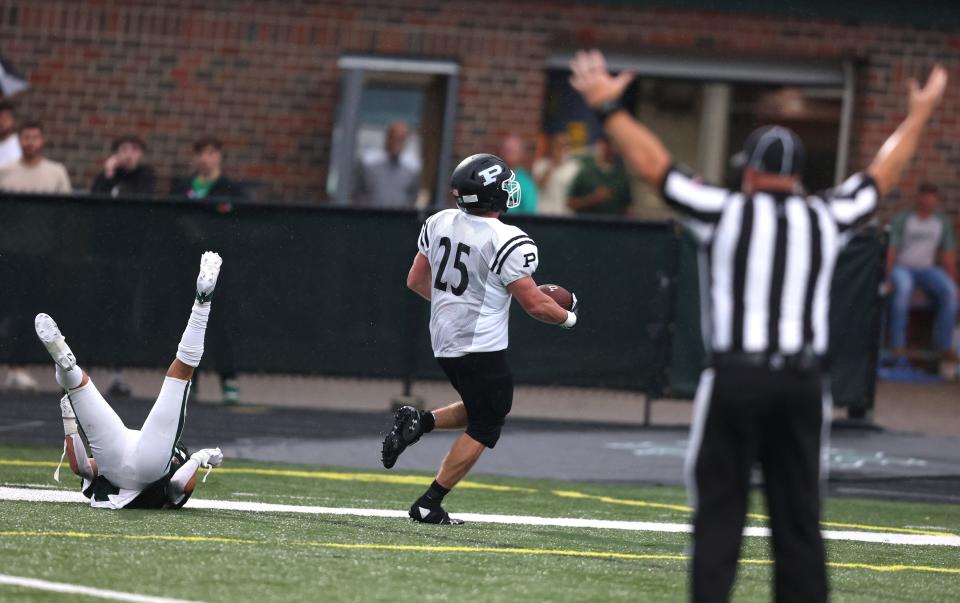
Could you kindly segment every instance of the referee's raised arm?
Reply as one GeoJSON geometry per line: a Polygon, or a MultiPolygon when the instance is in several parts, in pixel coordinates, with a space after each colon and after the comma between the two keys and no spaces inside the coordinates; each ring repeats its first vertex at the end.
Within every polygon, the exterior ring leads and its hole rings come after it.
{"type": "Polygon", "coordinates": [[[826,197],[830,211],[841,233],[854,232],[859,225],[869,220],[875,213],[880,198],[896,184],[904,168],[915,153],[922,133],[933,111],[940,102],[945,91],[947,80],[946,70],[937,64],[931,71],[924,88],[920,88],[915,80],[909,80],[909,109],[906,117],[880,148],[872,162],[865,171],[852,176],[826,197]]]}
{"type": "Polygon", "coordinates": [[[904,168],[916,151],[920,137],[933,111],[943,98],[948,78],[946,70],[939,64],[933,67],[924,87],[920,88],[916,80],[909,80],[909,110],[907,116],[892,135],[882,145],[866,172],[872,176],[881,195],[889,191],[897,182],[904,168]]]}
{"type": "Polygon", "coordinates": [[[643,125],[635,120],[624,110],[621,99],[624,91],[634,79],[633,73],[625,72],[614,76],[609,73],[605,59],[599,50],[578,51],[570,64],[572,72],[570,83],[584,98],[588,106],[597,113],[608,134],[615,142],[625,160],[634,172],[654,187],[660,187],[672,161],[671,155],[656,135],[643,125]]]}
{"type": "Polygon", "coordinates": [[[720,188],[706,185],[675,167],[671,155],[662,142],[653,132],[633,118],[624,108],[621,99],[625,89],[633,80],[633,74],[627,72],[612,76],[608,70],[605,59],[599,50],[578,51],[570,64],[572,72],[570,83],[584,98],[597,115],[606,133],[616,144],[622,156],[632,171],[661,192],[667,204],[688,219],[687,224],[698,237],[704,228],[710,229],[719,218],[730,192],[720,188]]]}

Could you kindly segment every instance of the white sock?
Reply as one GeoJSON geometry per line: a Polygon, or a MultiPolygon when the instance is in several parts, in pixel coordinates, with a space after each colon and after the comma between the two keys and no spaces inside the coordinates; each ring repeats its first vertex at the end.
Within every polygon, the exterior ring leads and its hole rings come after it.
{"type": "Polygon", "coordinates": [[[195,302],[179,345],[176,357],[187,366],[198,367],[204,350],[204,335],[210,311],[210,302],[204,303],[195,302]]]}
{"type": "Polygon", "coordinates": [[[59,365],[56,365],[56,381],[61,387],[67,390],[78,388],[82,380],[83,373],[79,366],[74,366],[73,370],[67,371],[63,370],[59,365]]]}

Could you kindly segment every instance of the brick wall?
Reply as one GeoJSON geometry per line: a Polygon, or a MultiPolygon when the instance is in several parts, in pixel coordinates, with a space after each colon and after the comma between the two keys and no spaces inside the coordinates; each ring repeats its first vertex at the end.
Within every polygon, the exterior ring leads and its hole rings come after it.
{"type": "Polygon", "coordinates": [[[463,66],[455,139],[456,155],[494,146],[507,130],[532,139],[538,131],[545,86],[545,59],[551,52],[591,45],[622,51],[640,48],[708,52],[712,55],[783,57],[834,61],[849,56],[861,57],[851,149],[851,168],[863,167],[903,114],[906,106],[901,81],[909,75],[923,75],[934,61],[944,62],[953,75],[944,106],[935,118],[903,186],[906,197],[923,178],[940,182],[955,217],[960,201],[960,30],[948,27],[921,28],[883,24],[855,25],[823,17],[807,19],[668,10],[620,4],[585,3],[420,1],[187,1],[111,3],[106,1],[0,0],[0,52],[29,74],[34,88],[21,98],[22,113],[41,117],[48,125],[51,157],[65,161],[78,185],[89,185],[116,134],[134,130],[145,137],[162,182],[187,169],[190,142],[200,133],[218,133],[227,143],[227,171],[240,178],[266,181],[258,196],[277,199],[322,199],[329,157],[330,137],[340,78],[335,59],[346,52],[456,59],[463,66]]]}

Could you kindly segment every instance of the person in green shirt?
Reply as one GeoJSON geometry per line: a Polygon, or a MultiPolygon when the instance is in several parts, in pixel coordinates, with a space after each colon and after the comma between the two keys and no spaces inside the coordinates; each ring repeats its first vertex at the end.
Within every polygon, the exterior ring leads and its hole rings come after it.
{"type": "MultiPolygon", "coordinates": [[[[171,195],[192,199],[200,203],[208,204],[219,214],[230,214],[234,211],[232,201],[248,199],[248,193],[243,184],[227,177],[223,173],[223,142],[216,137],[206,136],[197,140],[193,145],[193,156],[192,161],[195,171],[189,176],[175,179],[171,187],[171,195]]],[[[233,355],[233,335],[230,330],[222,327],[214,327],[208,344],[217,365],[216,369],[221,378],[224,404],[234,404],[239,401],[240,393],[233,355]]]]}
{"type": "Polygon", "coordinates": [[[205,180],[204,177],[198,174],[191,180],[191,192],[187,194],[192,198],[201,199],[207,197],[209,193],[216,181],[217,180],[205,180]]]}
{"type": "Polygon", "coordinates": [[[533,214],[537,212],[538,192],[536,182],[526,167],[527,152],[524,143],[517,135],[509,135],[500,142],[499,155],[513,170],[521,189],[521,196],[520,205],[510,210],[512,214],[533,214]]]}
{"type": "Polygon", "coordinates": [[[230,211],[229,200],[246,199],[248,195],[246,190],[242,184],[224,176],[222,167],[223,155],[223,142],[216,138],[207,136],[197,140],[193,146],[193,164],[196,170],[192,176],[174,179],[171,189],[171,196],[185,196],[194,200],[214,199],[220,202],[217,209],[222,212],[230,211]]]}
{"type": "Polygon", "coordinates": [[[594,153],[583,158],[579,172],[571,184],[567,203],[569,208],[579,214],[610,215],[624,215],[632,200],[631,193],[630,178],[614,146],[604,135],[596,141],[594,153]]]}

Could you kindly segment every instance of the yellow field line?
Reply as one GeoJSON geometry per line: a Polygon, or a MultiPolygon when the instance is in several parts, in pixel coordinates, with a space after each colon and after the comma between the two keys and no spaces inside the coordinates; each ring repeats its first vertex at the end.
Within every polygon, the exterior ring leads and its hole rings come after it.
{"type": "MultiPolygon", "coordinates": [[[[387,484],[429,486],[433,481],[432,477],[421,476],[334,472],[246,468],[218,468],[215,473],[227,474],[272,476],[387,484]]],[[[555,490],[551,493],[560,497],[598,501],[610,504],[650,508],[657,508],[688,513],[694,511],[690,506],[592,495],[576,491],[555,490]]],[[[921,535],[942,536],[957,536],[951,532],[850,523],[823,521],[820,525],[824,527],[921,535]]],[[[537,489],[464,481],[458,484],[458,488],[508,492],[535,493],[537,489]]],[[[56,467],[58,463],[45,461],[0,460],[0,465],[39,467],[56,467]]],[[[748,512],[747,518],[764,521],[769,520],[769,516],[748,512]]]]}
{"type": "Polygon", "coordinates": [[[622,499],[605,496],[590,495],[576,491],[555,490],[551,493],[557,496],[566,498],[587,499],[612,504],[653,508],[659,508],[683,512],[691,512],[692,508],[687,506],[674,504],[660,503],[631,499],[622,499]]]}
{"type": "MultiPolygon", "coordinates": [[[[482,547],[435,545],[403,545],[294,541],[269,541],[220,537],[183,536],[177,535],[142,535],[106,534],[65,531],[0,531],[1,536],[87,538],[172,541],[202,543],[217,543],[271,545],[288,545],[335,549],[449,553],[467,553],[552,556],[624,560],[652,560],[689,561],[689,555],[623,553],[604,551],[585,551],[562,549],[541,549],[506,547],[482,547]]],[[[841,569],[858,569],[881,572],[914,571],[933,573],[960,574],[960,568],[905,565],[879,565],[862,563],[828,562],[828,566],[841,569]]],[[[771,565],[773,561],[764,559],[743,559],[739,562],[746,565],[771,565]]]]}
{"type": "Polygon", "coordinates": [[[39,467],[55,467],[59,464],[55,462],[41,461],[8,460],[4,459],[0,461],[0,465],[18,466],[39,467]]]}
{"type": "MultiPolygon", "coordinates": [[[[384,483],[398,485],[412,485],[429,486],[433,481],[433,477],[404,475],[392,475],[373,473],[355,473],[289,470],[269,469],[238,468],[219,468],[214,473],[257,475],[292,477],[341,481],[351,481],[373,483],[384,483]]],[[[488,490],[502,492],[536,492],[537,489],[464,481],[458,484],[457,488],[488,490]]]]}
{"type": "MultiPolygon", "coordinates": [[[[214,474],[260,475],[265,476],[290,477],[339,481],[348,481],[372,483],[381,483],[397,485],[408,485],[429,486],[433,481],[433,477],[405,475],[393,475],[373,473],[357,473],[270,469],[247,468],[219,468],[214,470],[214,474]]],[[[458,484],[458,488],[504,492],[537,492],[536,489],[493,484],[487,484],[469,481],[463,481],[458,484]]],[[[0,459],[0,465],[35,467],[57,467],[57,462],[37,461],[7,460],[0,459]]]]}
{"type": "Polygon", "coordinates": [[[57,537],[87,539],[157,540],[166,541],[208,543],[253,544],[264,544],[260,541],[255,540],[221,537],[191,536],[179,535],[146,535],[112,534],[66,531],[0,531],[0,537],[7,536],[38,537],[57,537]]]}
{"type": "Polygon", "coordinates": [[[956,534],[949,532],[892,527],[878,526],[874,526],[867,524],[860,524],[822,521],[820,525],[827,527],[881,531],[909,534],[939,536],[956,536],[956,534]]]}
{"type": "MultiPolygon", "coordinates": [[[[689,561],[690,557],[685,555],[642,554],[595,551],[581,551],[557,549],[536,549],[514,548],[409,545],[347,544],[343,543],[302,543],[306,545],[328,548],[381,550],[424,552],[481,553],[561,556],[631,560],[666,560],[689,561]]],[[[943,568],[928,566],[890,565],[879,565],[860,563],[826,562],[829,567],[848,569],[861,569],[882,572],[904,571],[909,570],[938,573],[960,574],[960,568],[943,568]]],[[[757,559],[741,559],[740,563],[750,565],[773,565],[773,560],[757,559]]]]}
{"type": "MultiPolygon", "coordinates": [[[[554,495],[562,497],[594,500],[610,504],[655,508],[659,508],[684,512],[693,512],[693,508],[689,506],[645,501],[632,499],[622,499],[605,496],[591,495],[575,491],[552,491],[554,495]]],[[[947,532],[883,526],[864,524],[823,521],[819,524],[824,527],[854,529],[895,533],[938,536],[956,536],[955,533],[947,532]]],[[[747,518],[764,521],[769,520],[769,516],[762,514],[748,513],[747,518]]]]}
{"type": "Polygon", "coordinates": [[[594,558],[632,560],[688,560],[688,556],[680,555],[619,553],[599,551],[583,551],[556,549],[537,549],[505,547],[478,547],[456,546],[359,544],[348,543],[306,542],[302,545],[323,548],[420,552],[481,553],[556,556],[594,558]]]}
{"type": "Polygon", "coordinates": [[[880,572],[887,572],[906,571],[911,570],[924,572],[937,573],[960,574],[960,568],[947,568],[927,566],[887,565],[878,565],[858,563],[827,562],[827,566],[848,569],[862,569],[880,572]]]}

